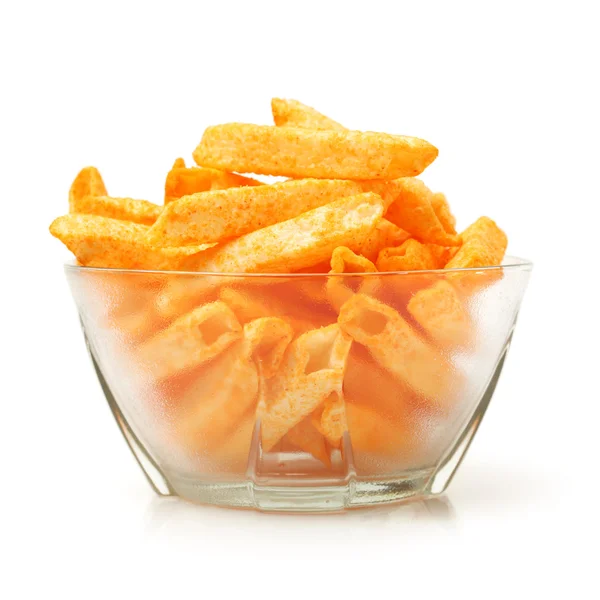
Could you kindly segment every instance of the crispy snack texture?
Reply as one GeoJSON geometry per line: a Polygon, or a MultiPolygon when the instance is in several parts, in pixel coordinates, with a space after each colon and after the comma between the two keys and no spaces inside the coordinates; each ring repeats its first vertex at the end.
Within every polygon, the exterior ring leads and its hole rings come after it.
{"type": "Polygon", "coordinates": [[[186,196],[168,204],[149,234],[148,241],[156,245],[171,246],[217,242],[234,238],[294,217],[340,198],[360,194],[362,190],[360,185],[352,181],[304,179],[254,187],[240,187],[217,191],[203,192],[186,196]]]}
{"type": "Polygon", "coordinates": [[[62,241],[83,266],[113,268],[152,270],[176,270],[182,267],[189,258],[207,249],[211,245],[192,246],[176,248],[156,248],[148,245],[146,238],[149,228],[143,225],[94,215],[70,214],[55,219],[50,227],[51,234],[62,241]]]}
{"type": "Polygon", "coordinates": [[[105,196],[98,196],[89,195],[75,198],[70,207],[70,213],[94,215],[136,223],[149,226],[155,223],[162,211],[162,207],[145,200],[140,200],[128,198],[120,198],[105,196]]]}
{"type": "Polygon", "coordinates": [[[176,320],[168,327],[149,340],[139,348],[140,357],[156,378],[161,379],[179,374],[191,368],[196,367],[217,356],[242,336],[242,327],[229,307],[220,300],[199,307],[176,320]]]}
{"type": "Polygon", "coordinates": [[[271,106],[274,122],[276,126],[286,126],[322,130],[332,130],[345,131],[345,127],[314,109],[296,100],[288,99],[273,98],[271,102],[271,106]]]}
{"type": "Polygon", "coordinates": [[[496,224],[493,220],[487,217],[481,217],[461,233],[462,245],[453,258],[447,263],[446,268],[467,268],[491,266],[496,266],[502,263],[508,242],[506,235],[496,224]]]}
{"type": "Polygon", "coordinates": [[[309,331],[297,338],[289,347],[279,371],[269,382],[268,400],[260,414],[263,447],[268,451],[291,429],[308,416],[333,394],[341,395],[346,361],[352,342],[351,338],[343,332],[336,323],[327,327],[309,331]]]}
{"type": "Polygon", "coordinates": [[[467,311],[459,295],[451,283],[444,280],[440,280],[430,287],[419,291],[412,297],[408,304],[407,309],[409,313],[428,335],[432,340],[444,347],[461,346],[468,344],[472,336],[472,324],[467,311]]]}
{"type": "Polygon", "coordinates": [[[275,273],[292,272],[315,265],[327,260],[338,246],[346,246],[351,249],[359,249],[382,216],[383,206],[379,195],[366,193],[341,199],[303,214],[293,219],[258,230],[209,250],[201,256],[195,266],[195,270],[211,272],[249,273],[262,271],[275,273]]]}
{"type": "Polygon", "coordinates": [[[75,203],[86,196],[104,196],[109,195],[107,191],[99,171],[93,165],[82,169],[78,174],[72,184],[69,193],[69,209],[71,210],[75,203]]]}
{"type": "Polygon", "coordinates": [[[166,177],[164,203],[165,205],[184,196],[207,191],[226,189],[244,186],[254,186],[263,185],[260,181],[240,175],[219,170],[197,167],[186,168],[184,163],[176,162],[166,177]]]}
{"type": "Polygon", "coordinates": [[[376,361],[383,367],[433,403],[437,403],[448,398],[453,380],[459,380],[458,375],[444,356],[427,343],[395,309],[363,294],[356,294],[342,307],[338,320],[340,327],[358,343],[366,347],[376,361]]]}
{"type": "Polygon", "coordinates": [[[237,123],[231,123],[207,128],[193,156],[198,165],[223,170],[283,176],[295,178],[308,177],[340,179],[392,179],[419,174],[437,158],[438,150],[427,142],[418,138],[371,132],[320,130],[287,127],[265,126],[237,123]]]}

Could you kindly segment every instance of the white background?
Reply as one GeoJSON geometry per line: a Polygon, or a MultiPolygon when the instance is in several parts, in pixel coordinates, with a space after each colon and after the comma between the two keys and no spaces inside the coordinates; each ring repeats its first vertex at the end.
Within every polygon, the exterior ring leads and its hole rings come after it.
{"type": "Polygon", "coordinates": [[[430,596],[459,593],[464,597],[598,597],[597,554],[598,520],[599,318],[599,165],[598,23],[595,2],[250,2],[1,2],[0,7],[0,138],[2,279],[0,460],[2,569],[0,598],[172,597],[228,597],[236,593],[289,597],[430,596]],[[271,96],[298,98],[350,127],[418,135],[440,148],[439,158],[423,177],[428,185],[447,194],[462,228],[483,213],[493,217],[509,233],[511,253],[533,259],[536,264],[513,344],[496,396],[461,470],[443,500],[329,517],[285,517],[198,507],[153,496],[113,422],[91,368],[62,270],[67,253],[46,231],[52,219],[67,210],[67,188],[80,166],[98,165],[111,194],[161,201],[165,174],[176,156],[189,157],[207,124],[234,121],[269,123],[271,96]]]}

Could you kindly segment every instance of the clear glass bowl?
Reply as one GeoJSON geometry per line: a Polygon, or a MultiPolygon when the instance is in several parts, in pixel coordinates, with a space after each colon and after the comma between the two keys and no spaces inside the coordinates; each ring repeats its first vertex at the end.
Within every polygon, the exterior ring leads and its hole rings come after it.
{"type": "Polygon", "coordinates": [[[273,511],[332,511],[440,494],[447,488],[471,441],[488,406],[503,365],[532,265],[523,259],[509,258],[504,266],[474,269],[362,274],[234,275],[101,269],[67,265],[65,269],[97,375],[118,424],[138,462],[157,493],[209,504],[273,511]]]}

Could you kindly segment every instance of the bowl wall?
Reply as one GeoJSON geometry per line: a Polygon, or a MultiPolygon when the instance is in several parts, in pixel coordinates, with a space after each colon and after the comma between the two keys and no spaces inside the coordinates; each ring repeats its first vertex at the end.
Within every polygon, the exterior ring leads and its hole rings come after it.
{"type": "Polygon", "coordinates": [[[267,510],[328,511],[441,493],[447,486],[475,432],[495,387],[512,335],[531,264],[514,259],[509,267],[475,270],[356,275],[235,276],[110,270],[67,266],[66,271],[96,371],[115,417],[139,463],[157,491],[199,502],[267,510]]]}

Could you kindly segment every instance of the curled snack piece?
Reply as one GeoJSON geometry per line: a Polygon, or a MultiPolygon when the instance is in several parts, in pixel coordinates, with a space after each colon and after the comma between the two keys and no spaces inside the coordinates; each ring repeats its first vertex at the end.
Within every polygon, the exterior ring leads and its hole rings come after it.
{"type": "Polygon", "coordinates": [[[380,365],[372,356],[365,346],[358,344],[353,344],[348,358],[343,390],[345,401],[367,405],[382,416],[386,418],[403,419],[407,415],[410,405],[415,403],[418,397],[406,384],[380,365]]]}
{"type": "Polygon", "coordinates": [[[165,183],[165,195],[164,204],[167,204],[184,196],[206,191],[226,189],[234,187],[247,186],[260,186],[262,182],[236,174],[214,169],[195,167],[186,168],[185,163],[181,164],[176,162],[167,175],[165,183]]]}
{"type": "Polygon", "coordinates": [[[173,164],[172,169],[182,169],[186,168],[185,160],[183,158],[179,157],[177,158],[176,158],[173,164]]]}
{"type": "Polygon", "coordinates": [[[316,411],[313,417],[313,423],[316,429],[326,438],[330,445],[336,448],[340,448],[343,435],[347,429],[344,398],[342,394],[334,391],[324,402],[321,410],[316,411]]]}
{"type": "Polygon", "coordinates": [[[271,102],[271,107],[275,125],[297,127],[312,129],[331,130],[347,130],[344,126],[327,117],[313,108],[302,103],[296,100],[288,99],[273,98],[271,102]]]}
{"type": "Polygon", "coordinates": [[[365,241],[360,250],[360,254],[372,262],[376,261],[380,251],[385,248],[396,247],[402,245],[411,235],[386,219],[382,218],[365,241]]]}
{"type": "Polygon", "coordinates": [[[139,347],[140,358],[150,367],[153,376],[159,379],[173,376],[200,365],[218,355],[242,336],[242,328],[231,309],[223,302],[217,301],[199,307],[176,320],[168,327],[139,347]]]}
{"type": "MultiPolygon", "coordinates": [[[[360,290],[366,293],[367,290],[365,286],[369,286],[369,279],[360,277],[336,277],[335,274],[354,273],[373,273],[378,270],[373,263],[364,257],[356,254],[348,248],[343,246],[335,249],[332,254],[330,275],[333,276],[327,278],[326,289],[326,294],[329,301],[336,311],[355,293],[360,290]]],[[[371,284],[376,284],[375,279],[370,279],[371,284]]]]}
{"type": "Polygon", "coordinates": [[[343,332],[336,323],[324,328],[312,330],[300,336],[289,346],[279,371],[269,382],[264,406],[260,412],[262,439],[263,448],[268,451],[292,428],[309,415],[317,408],[333,393],[341,394],[346,361],[352,341],[350,337],[343,332]]]}
{"type": "Polygon", "coordinates": [[[128,198],[118,198],[106,196],[85,196],[78,198],[74,198],[69,211],[73,213],[96,215],[151,226],[157,219],[162,211],[162,207],[145,200],[139,200],[128,198]]]}
{"type": "Polygon", "coordinates": [[[205,368],[201,370],[195,380],[183,393],[179,399],[180,408],[178,413],[177,424],[178,437],[185,442],[186,446],[200,449],[213,447],[221,442],[243,422],[245,416],[256,403],[259,384],[257,370],[245,350],[243,340],[237,342],[218,356],[205,368]]]}
{"type": "Polygon", "coordinates": [[[194,154],[195,161],[201,166],[240,172],[287,176],[296,178],[307,177],[342,179],[390,179],[420,174],[437,156],[437,149],[426,141],[416,138],[371,132],[318,130],[289,127],[263,126],[238,123],[232,123],[207,128],[194,154]]]}
{"type": "Polygon", "coordinates": [[[70,214],[58,218],[50,225],[51,234],[61,240],[75,256],[82,265],[92,267],[156,270],[178,270],[192,256],[205,250],[212,245],[191,246],[176,248],[155,248],[147,244],[146,237],[149,228],[143,225],[94,215],[70,214]]]}
{"type": "Polygon", "coordinates": [[[442,269],[446,263],[447,254],[444,247],[421,243],[412,238],[407,240],[400,247],[387,248],[383,249],[379,254],[377,261],[377,269],[381,271],[402,271],[423,270],[442,269]]]}
{"type": "Polygon", "coordinates": [[[443,346],[465,345],[472,338],[472,325],[463,303],[452,284],[441,279],[431,287],[418,291],[411,299],[408,304],[408,312],[433,340],[443,346]]]}
{"type": "Polygon", "coordinates": [[[462,245],[456,254],[446,265],[445,269],[460,268],[468,268],[501,265],[507,246],[507,238],[505,234],[496,224],[493,220],[487,217],[481,217],[466,229],[461,235],[462,245]]]}
{"type": "Polygon", "coordinates": [[[324,436],[314,425],[310,416],[305,418],[289,430],[283,439],[287,439],[292,445],[301,450],[312,455],[326,466],[331,466],[330,456],[324,436]]]}
{"type": "Polygon", "coordinates": [[[200,372],[194,384],[187,389],[182,398],[183,411],[180,417],[179,429],[185,439],[194,440],[194,445],[204,445],[210,447],[222,440],[244,420],[244,415],[253,412],[258,400],[259,378],[268,378],[276,371],[293,334],[288,324],[278,318],[265,318],[253,321],[244,326],[241,340],[236,342],[200,372]]]}
{"type": "Polygon", "coordinates": [[[278,317],[265,317],[256,319],[244,325],[243,336],[246,352],[250,358],[261,365],[261,373],[267,379],[273,376],[279,368],[286,349],[293,337],[294,332],[290,324],[278,317]]]}
{"type": "Polygon", "coordinates": [[[431,243],[444,246],[457,246],[461,244],[457,235],[448,233],[436,213],[432,204],[433,193],[419,179],[407,177],[384,183],[378,182],[363,182],[364,189],[374,191],[389,200],[393,199],[385,215],[387,219],[406,231],[414,238],[423,243],[431,243]]]}
{"type": "Polygon", "coordinates": [[[318,264],[328,259],[335,248],[342,245],[353,249],[359,249],[379,220],[383,212],[383,205],[378,195],[368,193],[341,199],[303,214],[295,218],[253,232],[208,251],[193,265],[193,269],[198,271],[239,273],[250,272],[292,272],[318,264]]]}
{"type": "Polygon", "coordinates": [[[105,196],[108,194],[100,173],[95,167],[91,166],[82,169],[78,174],[72,184],[69,193],[69,207],[71,212],[73,212],[73,207],[75,202],[87,196],[105,196]]]}
{"type": "Polygon", "coordinates": [[[161,246],[174,246],[218,242],[240,236],[276,223],[293,218],[305,212],[329,203],[340,198],[356,195],[362,192],[361,186],[352,181],[304,179],[254,187],[239,187],[225,190],[206,192],[185,196],[171,203],[166,207],[149,233],[148,242],[161,246]]]}
{"type": "Polygon", "coordinates": [[[456,235],[456,220],[450,209],[450,207],[445,195],[442,193],[434,193],[431,198],[431,204],[435,213],[446,232],[452,235],[456,235]]]}
{"type": "Polygon", "coordinates": [[[458,381],[459,377],[445,357],[423,340],[395,309],[363,294],[356,294],[341,309],[338,321],[341,328],[357,342],[367,348],[375,360],[386,369],[434,404],[443,405],[452,400],[452,388],[458,381]]]}
{"type": "Polygon", "coordinates": [[[331,273],[363,273],[376,272],[377,270],[374,264],[363,256],[358,255],[348,248],[343,246],[340,246],[333,251],[330,263],[331,265],[331,273]]]}

